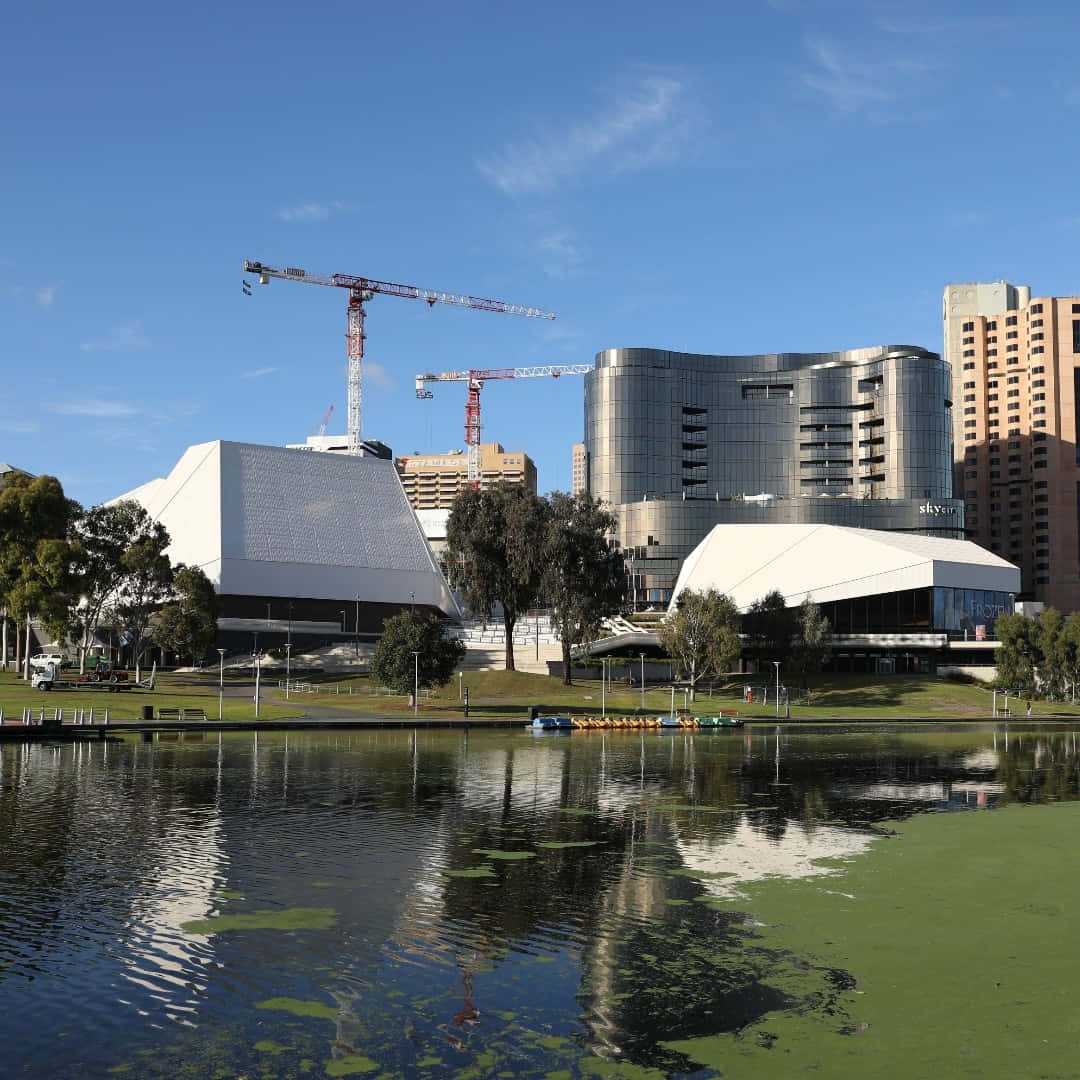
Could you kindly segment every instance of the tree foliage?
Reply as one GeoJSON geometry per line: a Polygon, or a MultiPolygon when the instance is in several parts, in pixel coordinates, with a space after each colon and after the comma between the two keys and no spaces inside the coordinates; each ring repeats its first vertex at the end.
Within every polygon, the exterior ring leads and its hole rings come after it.
{"type": "Polygon", "coordinates": [[[68,535],[70,522],[78,506],[65,497],[60,482],[53,476],[32,477],[23,473],[14,472],[6,475],[0,486],[0,605],[16,619],[17,627],[29,616],[39,616],[57,640],[63,640],[70,607],[73,554],[68,535]]]}
{"type": "Polygon", "coordinates": [[[823,666],[831,657],[831,628],[828,620],[822,613],[819,605],[808,595],[797,610],[797,630],[791,657],[791,665],[800,676],[804,678],[812,672],[819,672],[823,666]]]}
{"type": "Polygon", "coordinates": [[[587,493],[572,495],[556,492],[549,495],[549,511],[542,547],[543,576],[542,589],[545,602],[552,610],[552,618],[562,646],[563,684],[571,685],[571,646],[598,637],[602,617],[618,610],[625,593],[625,575],[622,556],[614,547],[609,538],[617,519],[596,499],[587,493]]]}
{"type": "Polygon", "coordinates": [[[681,676],[689,681],[692,697],[696,696],[697,683],[704,677],[722,675],[737,664],[741,650],[739,630],[740,619],[738,610],[731,598],[711,588],[701,592],[686,590],[679,594],[674,610],[661,626],[661,645],[676,662],[681,676]]]}
{"type": "Polygon", "coordinates": [[[204,655],[216,638],[219,601],[212,584],[200,567],[178,564],[173,571],[172,598],[161,607],[152,639],[164,649],[190,657],[193,665],[204,655]]]}
{"type": "Polygon", "coordinates": [[[1036,687],[1036,670],[1043,660],[1042,637],[1038,620],[1028,618],[1021,614],[999,615],[995,621],[995,632],[1000,644],[994,655],[997,668],[996,685],[1001,688],[1031,690],[1036,687]]]}
{"type": "Polygon", "coordinates": [[[449,681],[465,653],[465,645],[460,639],[446,639],[442,624],[435,618],[425,614],[404,611],[384,621],[382,635],[374,651],[371,668],[372,676],[382,684],[400,693],[408,693],[412,705],[414,684],[423,689],[443,685],[449,681]]]}
{"type": "Polygon", "coordinates": [[[501,604],[505,635],[505,670],[514,670],[513,630],[521,614],[535,603],[543,575],[543,542],[549,510],[547,503],[519,486],[500,483],[486,490],[467,489],[455,500],[447,524],[447,560],[451,585],[460,590],[470,611],[489,618],[497,606],[501,604]]]}
{"type": "Polygon", "coordinates": [[[134,501],[124,500],[114,504],[94,507],[79,513],[73,524],[75,556],[74,564],[77,598],[72,615],[71,630],[78,644],[81,670],[84,666],[86,653],[93,644],[103,616],[115,599],[120,581],[120,568],[123,554],[138,532],[141,508],[134,501]]]}
{"type": "Polygon", "coordinates": [[[164,525],[154,520],[140,505],[132,513],[132,534],[131,541],[120,558],[116,596],[112,614],[131,636],[137,679],[139,675],[142,657],[149,642],[148,632],[152,616],[169,599],[173,581],[173,569],[165,550],[171,541],[164,525]]]}
{"type": "Polygon", "coordinates": [[[778,590],[773,590],[751,604],[743,619],[743,630],[747,634],[750,654],[756,659],[759,670],[764,670],[766,666],[776,660],[784,661],[791,655],[793,642],[799,631],[799,610],[788,608],[784,597],[778,590]]]}

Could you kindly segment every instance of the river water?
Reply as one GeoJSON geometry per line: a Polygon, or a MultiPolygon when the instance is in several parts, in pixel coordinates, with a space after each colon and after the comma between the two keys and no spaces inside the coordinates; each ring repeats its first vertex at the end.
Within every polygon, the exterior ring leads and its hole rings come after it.
{"type": "Polygon", "coordinates": [[[709,1075],[664,1047],[666,1041],[732,1030],[787,1002],[739,948],[748,918],[694,901],[732,894],[754,879],[827,873],[832,858],[858,856],[886,821],[914,813],[976,810],[1011,803],[1077,798],[1079,738],[1073,729],[1021,725],[850,728],[765,727],[713,734],[614,732],[535,735],[522,730],[186,735],[167,741],[0,746],[0,1027],[5,1077],[533,1076],[560,1075],[709,1075]]]}

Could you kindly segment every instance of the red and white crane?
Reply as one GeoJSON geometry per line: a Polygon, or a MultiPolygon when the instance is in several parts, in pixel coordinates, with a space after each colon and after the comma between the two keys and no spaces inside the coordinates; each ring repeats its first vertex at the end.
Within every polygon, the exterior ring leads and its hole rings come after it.
{"type": "Polygon", "coordinates": [[[475,369],[415,375],[415,390],[417,399],[431,399],[433,395],[426,385],[433,382],[466,382],[468,389],[465,416],[465,441],[468,448],[468,480],[476,488],[480,483],[480,390],[484,382],[491,380],[548,377],[558,378],[563,375],[583,375],[594,369],[594,364],[571,364],[567,365],[544,365],[528,367],[490,369],[475,369]]]}
{"type": "Polygon", "coordinates": [[[348,289],[347,331],[348,389],[347,420],[348,453],[356,454],[360,452],[362,437],[362,360],[364,353],[364,304],[377,294],[424,300],[431,308],[437,303],[535,318],[556,319],[556,313],[494,300],[394,283],[349,274],[320,274],[293,267],[276,268],[257,261],[243,260],[244,272],[258,275],[260,284],[268,284],[271,278],[348,289]]]}

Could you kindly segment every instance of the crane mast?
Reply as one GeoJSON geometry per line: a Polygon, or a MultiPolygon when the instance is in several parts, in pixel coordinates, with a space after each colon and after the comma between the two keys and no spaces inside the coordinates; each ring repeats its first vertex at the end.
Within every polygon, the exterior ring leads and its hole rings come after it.
{"type": "Polygon", "coordinates": [[[294,267],[276,268],[258,261],[244,260],[243,267],[245,272],[257,275],[260,284],[268,284],[272,278],[349,290],[346,337],[348,369],[347,434],[349,454],[359,454],[362,440],[362,362],[364,354],[366,303],[378,294],[423,300],[431,307],[442,304],[534,318],[555,319],[556,313],[495,300],[395,283],[348,274],[321,274],[294,267]]]}
{"type": "Polygon", "coordinates": [[[468,482],[476,489],[479,485],[481,469],[480,454],[480,391],[484,382],[492,380],[545,377],[558,378],[563,375],[586,374],[594,368],[592,364],[573,364],[569,365],[543,365],[528,367],[489,369],[475,369],[415,375],[415,391],[417,399],[431,399],[434,393],[427,389],[427,383],[453,382],[464,382],[468,385],[465,416],[465,441],[468,448],[468,482]]]}

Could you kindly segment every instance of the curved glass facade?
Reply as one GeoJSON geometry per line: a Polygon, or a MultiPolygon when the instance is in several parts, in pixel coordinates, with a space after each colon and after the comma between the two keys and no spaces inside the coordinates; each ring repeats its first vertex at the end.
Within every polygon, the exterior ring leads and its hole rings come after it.
{"type": "Polygon", "coordinates": [[[585,440],[589,491],[609,503],[619,517],[618,538],[627,558],[633,600],[638,607],[667,602],[683,559],[715,524],[728,522],[827,523],[963,538],[963,506],[951,497],[951,373],[938,355],[913,346],[887,346],[833,353],[714,356],[642,348],[601,351],[585,383],[585,440]]]}

